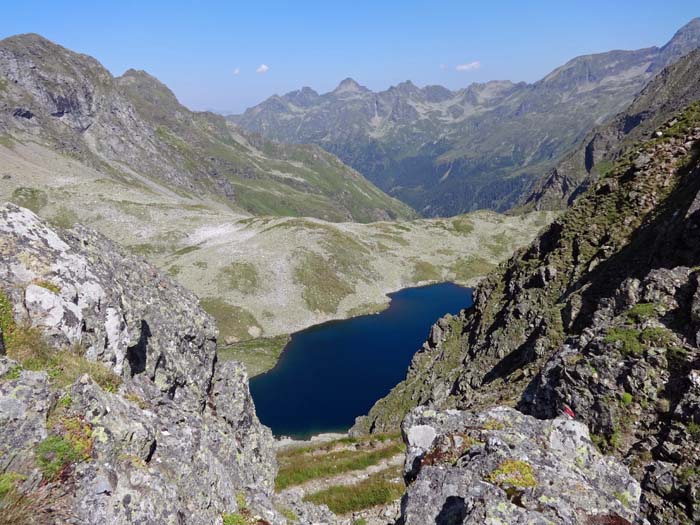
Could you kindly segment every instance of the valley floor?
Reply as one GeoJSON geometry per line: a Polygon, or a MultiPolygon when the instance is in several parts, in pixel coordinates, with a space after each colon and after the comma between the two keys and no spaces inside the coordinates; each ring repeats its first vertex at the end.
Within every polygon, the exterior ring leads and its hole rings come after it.
{"type": "Polygon", "coordinates": [[[273,366],[291,333],[322,322],[378,312],[390,303],[386,294],[415,285],[446,281],[472,285],[520,246],[528,244],[538,231],[553,219],[554,213],[540,212],[509,217],[491,212],[478,212],[456,218],[370,223],[335,223],[309,218],[285,217],[251,217],[220,202],[170,190],[149,179],[104,174],[66,156],[59,155],[33,141],[9,139],[0,144],[1,199],[25,206],[65,228],[77,222],[91,226],[154,263],[201,297],[203,307],[218,320],[222,357],[244,360],[253,376],[273,366]]]}

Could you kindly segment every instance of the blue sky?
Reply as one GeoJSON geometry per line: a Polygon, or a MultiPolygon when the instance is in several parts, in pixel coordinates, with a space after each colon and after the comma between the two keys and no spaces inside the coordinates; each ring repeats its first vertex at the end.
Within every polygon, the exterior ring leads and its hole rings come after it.
{"type": "Polygon", "coordinates": [[[498,79],[534,81],[574,56],[613,49],[633,49],[666,43],[678,28],[700,14],[699,0],[632,0],[615,2],[594,0],[524,1],[496,0],[484,1],[323,1],[160,1],[3,0],[3,15],[0,21],[0,38],[32,31],[74,50],[92,55],[117,76],[130,67],[147,70],[171,87],[181,101],[191,108],[240,111],[275,93],[282,93],[307,85],[323,93],[348,75],[376,91],[410,78],[418,85],[441,84],[454,89],[476,82],[498,79]]]}

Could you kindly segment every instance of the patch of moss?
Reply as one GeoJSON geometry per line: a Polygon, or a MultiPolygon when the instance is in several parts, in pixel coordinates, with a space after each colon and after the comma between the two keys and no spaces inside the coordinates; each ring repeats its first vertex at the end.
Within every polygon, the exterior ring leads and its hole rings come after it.
{"type": "Polygon", "coordinates": [[[36,213],[37,213],[48,204],[48,198],[46,192],[39,189],[27,187],[20,187],[15,189],[10,200],[17,205],[28,209],[36,213]]]}
{"type": "Polygon", "coordinates": [[[47,280],[41,279],[35,279],[32,283],[48,290],[55,294],[60,294],[61,288],[57,285],[47,280]]]}
{"type": "Polygon", "coordinates": [[[628,406],[632,403],[633,399],[633,397],[631,393],[627,392],[623,392],[620,399],[623,406],[627,407],[628,406]]]}
{"type": "Polygon", "coordinates": [[[424,261],[419,261],[414,264],[413,279],[416,282],[437,281],[441,279],[442,275],[438,268],[430,262],[424,261]]]}
{"type": "Polygon", "coordinates": [[[487,476],[487,481],[502,487],[528,488],[537,486],[537,482],[532,465],[526,461],[520,460],[506,460],[487,476]]]}
{"type": "Polygon", "coordinates": [[[619,345],[622,352],[625,355],[640,356],[643,350],[643,346],[640,341],[640,331],[633,328],[611,328],[605,337],[604,341],[609,344],[615,345],[619,345]]]}
{"type": "Polygon", "coordinates": [[[220,332],[220,340],[224,342],[227,338],[232,337],[239,340],[251,338],[250,329],[261,330],[260,326],[252,313],[240,307],[232,305],[221,299],[216,297],[208,297],[201,300],[201,307],[216,319],[220,332]]]}
{"type": "Polygon", "coordinates": [[[479,256],[475,255],[460,259],[454,263],[450,270],[455,274],[455,279],[460,282],[465,282],[479,277],[483,277],[496,267],[496,265],[479,256]]]}
{"type": "Polygon", "coordinates": [[[656,315],[656,305],[653,303],[638,303],[626,312],[627,317],[632,321],[640,323],[649,319],[656,315]]]}
{"type": "Polygon", "coordinates": [[[220,270],[220,279],[226,286],[233,290],[237,290],[245,294],[249,294],[253,293],[258,289],[259,283],[259,276],[256,268],[252,263],[246,262],[233,262],[220,270]]]}
{"type": "Polygon", "coordinates": [[[505,427],[504,423],[500,421],[493,419],[489,419],[491,420],[486,421],[483,426],[483,429],[492,431],[497,430],[503,430],[505,427]]]}
{"type": "Polygon", "coordinates": [[[49,426],[51,433],[48,437],[37,445],[35,451],[37,462],[45,479],[51,481],[57,479],[67,468],[76,463],[89,460],[91,458],[93,443],[92,426],[81,417],[71,416],[49,417],[49,426]]]}
{"type": "Polygon", "coordinates": [[[238,513],[229,513],[222,516],[223,521],[223,525],[246,525],[250,523],[248,518],[238,513]]]}

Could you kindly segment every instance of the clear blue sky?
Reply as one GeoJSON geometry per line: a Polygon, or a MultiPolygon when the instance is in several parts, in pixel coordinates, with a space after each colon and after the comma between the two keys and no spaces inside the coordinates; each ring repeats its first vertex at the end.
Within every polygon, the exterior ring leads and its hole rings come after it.
{"type": "Polygon", "coordinates": [[[275,93],[282,93],[307,85],[321,92],[330,90],[348,75],[376,91],[410,78],[418,85],[441,84],[454,89],[479,81],[498,79],[534,81],[574,56],[613,49],[631,49],[664,44],[678,28],[700,14],[699,0],[586,0],[410,1],[269,1],[85,0],[3,0],[0,37],[33,31],[74,50],[93,55],[117,76],[130,67],[146,70],[170,86],[183,103],[192,108],[240,111],[275,93]],[[255,72],[264,64],[267,72],[255,72]]]}

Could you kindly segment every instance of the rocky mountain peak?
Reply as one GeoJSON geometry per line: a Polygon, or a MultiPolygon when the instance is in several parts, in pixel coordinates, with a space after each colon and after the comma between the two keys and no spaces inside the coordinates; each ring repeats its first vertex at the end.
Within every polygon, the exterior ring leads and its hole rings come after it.
{"type": "Polygon", "coordinates": [[[355,93],[370,92],[366,87],[362,86],[352,78],[348,77],[340,82],[338,86],[334,89],[332,93],[337,95],[347,93],[355,93]]]}
{"type": "Polygon", "coordinates": [[[686,55],[691,51],[699,47],[700,37],[700,16],[692,20],[677,31],[669,42],[661,48],[659,58],[655,60],[650,69],[654,71],[662,69],[686,55]]]}
{"type": "Polygon", "coordinates": [[[405,96],[412,96],[418,94],[422,91],[410,80],[406,80],[396,85],[391,87],[390,90],[397,92],[405,96]]]}
{"type": "Polygon", "coordinates": [[[169,108],[174,109],[179,107],[180,103],[175,95],[168,87],[155,77],[147,72],[142,70],[128,69],[122,76],[115,79],[117,83],[125,89],[130,92],[134,99],[143,99],[148,101],[153,104],[158,104],[163,109],[169,108]]]}
{"type": "Polygon", "coordinates": [[[282,98],[300,107],[307,107],[317,100],[320,95],[315,90],[307,86],[303,86],[300,90],[296,90],[285,94],[282,98]]]}

